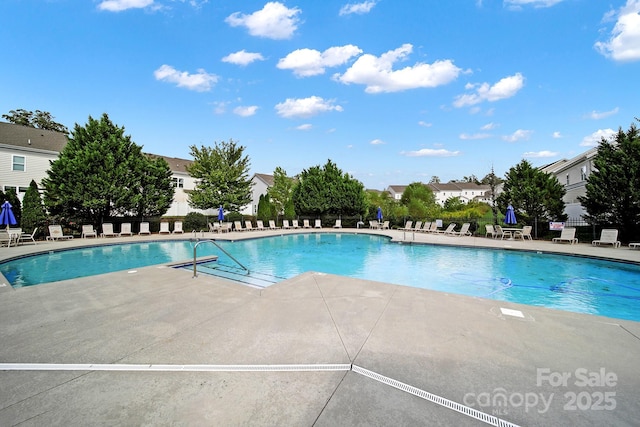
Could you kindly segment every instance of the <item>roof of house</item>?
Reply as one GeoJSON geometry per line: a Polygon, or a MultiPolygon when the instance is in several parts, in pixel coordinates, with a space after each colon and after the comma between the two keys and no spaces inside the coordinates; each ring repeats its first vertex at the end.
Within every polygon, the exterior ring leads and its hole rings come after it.
{"type": "Polygon", "coordinates": [[[8,145],[23,149],[38,151],[46,151],[55,153],[59,153],[64,148],[68,141],[67,135],[63,133],[9,123],[0,122],[0,144],[8,145]]]}
{"type": "Polygon", "coordinates": [[[170,167],[171,171],[175,172],[179,172],[183,173],[188,174],[187,167],[194,162],[191,160],[183,159],[179,158],[171,157],[149,153],[144,153],[151,158],[163,158],[167,162],[170,167]]]}
{"type": "Polygon", "coordinates": [[[257,173],[253,176],[263,181],[267,186],[268,187],[272,187],[274,183],[274,176],[272,175],[257,173]]]}
{"type": "Polygon", "coordinates": [[[558,175],[557,174],[576,165],[584,162],[590,159],[596,155],[599,147],[594,147],[570,159],[563,159],[540,168],[544,172],[558,175]]]}

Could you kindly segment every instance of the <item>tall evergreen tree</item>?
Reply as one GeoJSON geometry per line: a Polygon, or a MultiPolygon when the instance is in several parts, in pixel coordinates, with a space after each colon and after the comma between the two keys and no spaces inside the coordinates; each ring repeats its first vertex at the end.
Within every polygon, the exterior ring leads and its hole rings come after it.
{"type": "Polygon", "coordinates": [[[270,197],[270,201],[278,214],[283,214],[287,203],[291,200],[294,184],[294,180],[286,175],[286,171],[280,167],[276,167],[273,177],[274,177],[272,186],[268,188],[267,192],[270,197]]]}
{"type": "Polygon", "coordinates": [[[39,231],[44,231],[44,227],[46,219],[46,213],[37,184],[34,180],[32,180],[24,196],[23,201],[22,219],[20,224],[22,228],[28,232],[30,232],[38,226],[41,230],[39,231]]]}
{"type": "Polygon", "coordinates": [[[626,133],[620,128],[613,142],[602,139],[598,147],[598,151],[593,160],[594,170],[587,179],[586,190],[586,196],[578,198],[587,212],[585,219],[594,224],[615,226],[626,239],[634,239],[640,237],[640,132],[633,122],[626,133]]]}

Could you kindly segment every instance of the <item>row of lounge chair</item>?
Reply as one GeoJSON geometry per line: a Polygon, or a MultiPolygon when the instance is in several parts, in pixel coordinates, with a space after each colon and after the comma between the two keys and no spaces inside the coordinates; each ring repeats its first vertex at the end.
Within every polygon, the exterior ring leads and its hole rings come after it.
{"type": "Polygon", "coordinates": [[[443,230],[438,228],[438,222],[428,222],[416,221],[415,226],[412,221],[407,221],[404,227],[399,229],[403,231],[419,232],[457,236],[470,236],[473,234],[469,231],[470,223],[463,223],[460,230],[456,231],[455,228],[458,224],[454,223],[450,223],[447,228],[443,230]]]}
{"type": "MultiPolygon", "coordinates": [[[[209,224],[209,231],[220,232],[231,231],[232,228],[234,231],[243,231],[264,230],[268,229],[273,230],[280,228],[276,225],[275,220],[269,220],[268,223],[269,223],[268,227],[264,227],[264,223],[261,219],[256,221],[256,225],[254,228],[252,220],[244,220],[244,228],[241,221],[233,221],[233,228],[230,223],[221,224],[209,224]]],[[[305,229],[318,228],[322,228],[322,224],[320,219],[316,219],[314,224],[312,227],[308,219],[304,219],[301,227],[298,220],[294,220],[290,221],[285,219],[281,228],[283,229],[297,229],[301,228],[305,229]]],[[[342,228],[341,221],[339,218],[335,223],[334,228],[342,228]]]]}

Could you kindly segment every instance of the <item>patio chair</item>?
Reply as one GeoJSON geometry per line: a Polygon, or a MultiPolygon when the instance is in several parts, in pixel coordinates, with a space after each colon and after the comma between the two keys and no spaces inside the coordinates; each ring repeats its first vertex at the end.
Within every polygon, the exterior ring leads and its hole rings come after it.
{"type": "Polygon", "coordinates": [[[37,234],[38,227],[35,227],[31,234],[30,234],[23,232],[20,235],[18,242],[20,244],[25,243],[29,243],[30,242],[34,244],[38,244],[37,243],[35,239],[36,232],[37,234]]]}
{"type": "Polygon", "coordinates": [[[173,234],[182,234],[183,232],[183,222],[181,221],[175,221],[174,223],[174,227],[173,234]]]}
{"type": "Polygon", "coordinates": [[[232,223],[229,222],[225,222],[220,225],[220,231],[223,232],[228,232],[232,231],[232,223]]]}
{"type": "Polygon", "coordinates": [[[386,220],[385,220],[380,228],[383,229],[389,229],[390,227],[390,221],[386,220]]]}
{"type": "Polygon", "coordinates": [[[49,233],[50,235],[45,239],[54,241],[59,240],[64,240],[73,239],[73,235],[64,235],[63,232],[61,225],[49,225],[49,233]]]}
{"type": "Polygon", "coordinates": [[[438,224],[435,220],[434,222],[431,222],[429,229],[425,229],[425,232],[432,233],[437,233],[438,231],[438,224]]]}
{"type": "Polygon", "coordinates": [[[132,236],[133,234],[131,230],[131,223],[122,223],[121,226],[121,230],[119,234],[120,237],[125,236],[132,236]]]}
{"type": "Polygon", "coordinates": [[[560,237],[553,238],[551,242],[556,243],[567,242],[571,244],[578,243],[578,239],[575,236],[576,229],[573,227],[566,227],[562,229],[560,237]]]}
{"type": "Polygon", "coordinates": [[[83,225],[82,228],[81,238],[93,237],[96,238],[98,237],[97,233],[93,226],[94,225],[83,225]]]}
{"type": "Polygon", "coordinates": [[[311,228],[310,223],[309,225],[309,221],[310,220],[307,219],[303,220],[303,228],[311,228]]]}
{"type": "Polygon", "coordinates": [[[316,219],[315,222],[314,228],[322,228],[321,220],[320,219],[316,219]]]}
{"type": "Polygon", "coordinates": [[[245,230],[248,231],[253,231],[254,229],[251,220],[245,220],[245,230]]]}
{"type": "Polygon", "coordinates": [[[450,223],[446,229],[444,230],[437,230],[436,233],[441,234],[446,234],[444,235],[451,234],[453,232],[456,226],[456,223],[450,223]]]}
{"type": "Polygon", "coordinates": [[[614,248],[620,248],[621,242],[617,240],[618,236],[618,229],[602,229],[600,239],[591,241],[593,246],[598,246],[606,244],[610,244],[614,248]]]}
{"type": "Polygon", "coordinates": [[[296,219],[292,220],[292,228],[294,229],[298,229],[299,227],[298,221],[299,220],[296,219]]]}
{"type": "Polygon", "coordinates": [[[240,221],[234,221],[234,230],[237,231],[244,231],[244,228],[242,226],[242,222],[240,221]]]}
{"type": "Polygon", "coordinates": [[[214,222],[216,223],[208,223],[208,226],[209,232],[218,233],[222,232],[221,231],[221,224],[218,222],[214,222]]]}
{"type": "Polygon", "coordinates": [[[279,227],[276,226],[275,220],[269,220],[269,229],[271,230],[275,230],[279,227]]]}
{"type": "Polygon", "coordinates": [[[419,231],[425,233],[429,232],[431,227],[432,222],[424,222],[423,227],[420,229],[416,231],[419,231]]]}
{"type": "Polygon", "coordinates": [[[636,249],[640,248],[640,243],[636,242],[631,242],[633,243],[629,243],[629,248],[632,249],[636,249]]]}
{"type": "Polygon", "coordinates": [[[510,231],[504,231],[502,227],[499,225],[495,225],[494,227],[495,235],[496,239],[498,236],[502,239],[500,240],[504,239],[505,236],[508,236],[510,238],[514,237],[510,231]]]}
{"type": "Polygon", "coordinates": [[[111,223],[103,223],[102,226],[102,230],[101,237],[116,237],[119,235],[113,231],[113,224],[111,223]]]}
{"type": "Polygon", "coordinates": [[[531,232],[532,230],[532,226],[524,226],[522,230],[520,231],[515,231],[514,234],[514,239],[520,238],[524,241],[526,239],[532,240],[531,232]]]}
{"type": "Polygon", "coordinates": [[[259,230],[263,230],[265,229],[264,224],[262,220],[257,220],[257,222],[256,229],[259,230]]]}
{"type": "Polygon", "coordinates": [[[334,224],[333,228],[342,228],[341,221],[341,219],[336,219],[335,226],[334,224]]]}
{"type": "Polygon", "coordinates": [[[376,220],[370,220],[369,223],[369,228],[372,229],[378,229],[379,227],[379,222],[376,220]]]}
{"type": "Polygon", "coordinates": [[[10,247],[13,240],[12,236],[5,230],[7,229],[0,229],[0,246],[5,246],[10,247]]]}
{"type": "Polygon", "coordinates": [[[417,221],[414,226],[411,230],[411,231],[418,232],[421,230],[422,225],[422,221],[417,221]]]}
{"type": "Polygon", "coordinates": [[[486,230],[485,237],[490,237],[495,238],[496,236],[496,232],[494,227],[493,224],[486,224],[485,226],[486,230]]]}
{"type": "Polygon", "coordinates": [[[151,235],[149,222],[141,222],[140,225],[140,230],[138,234],[141,235],[151,235]]]}
{"type": "Polygon", "coordinates": [[[290,229],[291,227],[289,223],[289,220],[285,219],[284,221],[283,219],[283,223],[282,228],[285,229],[290,229]]]}
{"type": "Polygon", "coordinates": [[[163,221],[164,222],[160,222],[160,227],[159,234],[169,234],[171,233],[169,227],[169,222],[163,221]]]}

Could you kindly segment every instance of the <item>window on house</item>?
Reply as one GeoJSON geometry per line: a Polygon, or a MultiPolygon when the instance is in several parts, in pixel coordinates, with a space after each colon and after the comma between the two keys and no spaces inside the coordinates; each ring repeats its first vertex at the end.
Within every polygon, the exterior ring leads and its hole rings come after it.
{"type": "Polygon", "coordinates": [[[587,180],[587,170],[586,166],[582,166],[581,169],[581,180],[583,181],[587,180]]]}
{"type": "Polygon", "coordinates": [[[24,156],[13,155],[12,158],[12,171],[25,171],[26,169],[26,160],[24,156]]]}
{"type": "Polygon", "coordinates": [[[182,178],[178,178],[174,177],[173,179],[172,177],[172,183],[173,187],[178,188],[184,188],[184,179],[182,178]]]}
{"type": "Polygon", "coordinates": [[[569,174],[566,174],[566,185],[569,185],[570,183],[570,178],[569,174]]]}

